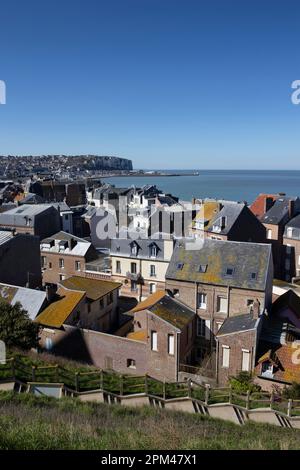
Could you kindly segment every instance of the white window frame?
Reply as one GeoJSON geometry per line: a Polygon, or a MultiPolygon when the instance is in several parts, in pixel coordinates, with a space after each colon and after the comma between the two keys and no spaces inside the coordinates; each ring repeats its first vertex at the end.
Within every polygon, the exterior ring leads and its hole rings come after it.
{"type": "Polygon", "coordinates": [[[158,351],[158,336],[157,331],[152,330],[151,333],[151,350],[154,351],[158,351]]]}
{"type": "Polygon", "coordinates": [[[174,356],[175,354],[175,338],[174,334],[168,334],[168,354],[174,356]]]}
{"type": "Polygon", "coordinates": [[[242,371],[249,372],[251,367],[250,368],[251,361],[250,363],[251,357],[251,351],[246,349],[242,349],[242,371]]]}
{"type": "Polygon", "coordinates": [[[222,367],[225,368],[229,368],[230,362],[230,347],[226,345],[222,345],[222,367]]]}
{"type": "Polygon", "coordinates": [[[152,264],[150,266],[150,277],[156,277],[156,265],[152,264]]]}
{"type": "Polygon", "coordinates": [[[228,305],[228,298],[220,295],[218,296],[217,297],[217,312],[220,313],[227,313],[228,305]],[[222,301],[225,301],[226,305],[222,305],[222,301]]]}
{"type": "Polygon", "coordinates": [[[201,293],[198,293],[198,308],[201,309],[206,310],[207,306],[207,294],[203,292],[199,292],[201,293]]]}

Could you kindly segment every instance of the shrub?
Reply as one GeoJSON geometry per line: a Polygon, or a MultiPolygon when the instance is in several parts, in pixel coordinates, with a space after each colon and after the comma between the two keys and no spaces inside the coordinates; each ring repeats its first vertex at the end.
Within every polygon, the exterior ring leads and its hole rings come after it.
{"type": "Polygon", "coordinates": [[[262,389],[261,388],[260,386],[253,383],[253,378],[250,372],[241,371],[236,377],[232,377],[229,379],[229,383],[232,388],[232,390],[238,393],[245,393],[249,390],[252,394],[254,392],[258,392],[262,389]]]}
{"type": "Polygon", "coordinates": [[[39,325],[31,321],[26,311],[22,308],[20,302],[13,305],[1,300],[0,303],[0,340],[4,341],[7,348],[16,347],[27,350],[36,347],[38,344],[39,325]]]}
{"type": "Polygon", "coordinates": [[[300,384],[296,382],[293,382],[291,386],[287,387],[284,388],[282,394],[284,398],[291,399],[296,399],[294,400],[300,399],[300,384]]]}

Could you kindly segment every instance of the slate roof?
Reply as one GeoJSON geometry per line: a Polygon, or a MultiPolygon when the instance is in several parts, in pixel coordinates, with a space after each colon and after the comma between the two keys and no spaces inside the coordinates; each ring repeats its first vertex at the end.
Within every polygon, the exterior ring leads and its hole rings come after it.
{"type": "Polygon", "coordinates": [[[184,242],[178,244],[173,253],[166,275],[166,279],[171,279],[179,281],[196,282],[210,284],[243,288],[252,290],[265,291],[268,272],[271,261],[271,246],[267,244],[262,244],[238,242],[205,239],[199,248],[189,249],[193,242],[186,246],[184,242]],[[227,269],[233,269],[233,275],[228,275],[227,269]],[[200,273],[200,266],[205,267],[205,271],[200,273]],[[252,274],[255,274],[255,278],[252,278],[252,274]]]}
{"type": "Polygon", "coordinates": [[[102,280],[91,279],[78,276],[73,276],[60,282],[60,285],[67,289],[81,291],[85,292],[88,299],[94,301],[101,298],[109,293],[122,286],[122,284],[117,282],[102,280]]]}
{"type": "Polygon", "coordinates": [[[182,304],[175,299],[167,295],[165,295],[152,306],[148,310],[177,328],[181,330],[195,317],[195,313],[193,310],[182,304]]]}
{"type": "Polygon", "coordinates": [[[300,215],[298,215],[292,219],[285,225],[285,229],[284,236],[291,239],[300,240],[300,215]],[[292,229],[293,230],[288,230],[288,229],[292,229]]]}
{"type": "Polygon", "coordinates": [[[25,204],[0,214],[0,224],[3,226],[7,225],[14,226],[12,225],[21,226],[27,226],[34,227],[35,217],[44,212],[49,210],[52,206],[49,204],[25,204]]]}
{"type": "Polygon", "coordinates": [[[254,318],[252,312],[247,314],[240,315],[227,318],[223,323],[217,334],[217,337],[234,333],[246,331],[255,329],[260,319],[254,318]]]}
{"type": "Polygon", "coordinates": [[[224,228],[217,232],[220,234],[227,235],[230,231],[232,227],[235,223],[243,210],[248,210],[244,203],[229,202],[225,202],[223,208],[214,216],[210,222],[208,228],[207,226],[207,231],[211,232],[215,232],[214,227],[216,225],[220,225],[223,217],[225,217],[226,222],[224,228]]]}
{"type": "Polygon", "coordinates": [[[60,231],[53,235],[42,240],[41,245],[41,251],[43,251],[59,253],[59,242],[65,241],[69,243],[73,242],[73,245],[65,247],[65,248],[62,254],[68,254],[76,256],[85,256],[92,245],[91,243],[84,239],[75,236],[64,231],[60,231]],[[50,249],[45,246],[50,243],[54,241],[54,245],[50,247],[50,249]]]}
{"type": "Polygon", "coordinates": [[[111,240],[111,245],[110,254],[116,256],[123,256],[133,258],[141,259],[150,258],[150,246],[154,243],[157,247],[157,257],[153,260],[164,260],[164,240],[154,239],[139,239],[135,241],[130,239],[122,238],[115,238],[111,240]],[[131,249],[132,243],[136,243],[137,247],[137,256],[131,255],[131,249]]]}
{"type": "Polygon", "coordinates": [[[9,231],[0,231],[0,245],[1,245],[5,243],[11,239],[12,237],[13,239],[13,233],[9,231]]]}
{"type": "Polygon", "coordinates": [[[26,310],[31,320],[34,320],[36,316],[37,316],[46,300],[46,292],[27,288],[0,283],[0,298],[12,305],[15,305],[18,301],[24,310],[26,310]]]}
{"type": "Polygon", "coordinates": [[[74,310],[78,304],[85,296],[85,292],[72,291],[62,288],[58,288],[56,299],[40,313],[34,321],[42,325],[51,327],[60,328],[74,310]]]}
{"type": "Polygon", "coordinates": [[[289,205],[290,201],[294,201],[294,202],[298,200],[298,198],[292,197],[279,197],[274,203],[272,207],[260,218],[261,222],[268,224],[278,225],[278,224],[286,222],[289,216],[289,205]]]}

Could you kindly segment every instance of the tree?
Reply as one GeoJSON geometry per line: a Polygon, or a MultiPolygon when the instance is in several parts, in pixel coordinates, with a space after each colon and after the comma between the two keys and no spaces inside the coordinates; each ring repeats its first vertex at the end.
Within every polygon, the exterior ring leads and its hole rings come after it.
{"type": "Polygon", "coordinates": [[[22,307],[20,303],[16,303],[14,306],[0,299],[0,339],[5,342],[7,348],[12,347],[16,347],[27,350],[38,345],[39,325],[33,322],[29,317],[27,312],[22,307]]]}

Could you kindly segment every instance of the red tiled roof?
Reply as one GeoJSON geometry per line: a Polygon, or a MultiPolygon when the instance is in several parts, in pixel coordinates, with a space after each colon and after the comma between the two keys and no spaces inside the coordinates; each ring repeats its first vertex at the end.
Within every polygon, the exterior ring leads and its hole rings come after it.
{"type": "Polygon", "coordinates": [[[251,203],[250,209],[252,212],[256,217],[260,217],[264,215],[266,211],[265,212],[266,204],[266,200],[268,200],[267,203],[267,210],[271,208],[273,204],[280,196],[275,194],[260,194],[252,204],[251,203]]]}

